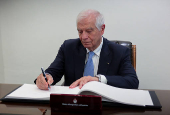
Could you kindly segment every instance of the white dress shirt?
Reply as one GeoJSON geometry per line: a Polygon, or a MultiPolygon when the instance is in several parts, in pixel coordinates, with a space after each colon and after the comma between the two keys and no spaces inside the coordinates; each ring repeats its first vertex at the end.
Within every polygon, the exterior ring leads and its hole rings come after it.
{"type": "MultiPolygon", "coordinates": [[[[98,75],[97,74],[99,62],[101,49],[102,49],[103,42],[103,38],[102,36],[102,41],[98,47],[93,51],[95,53],[93,57],[92,57],[94,68],[94,76],[98,75]]],[[[106,84],[107,82],[107,80],[105,76],[100,74],[101,80],[101,82],[106,84]]],[[[88,59],[88,55],[90,51],[90,49],[89,51],[86,47],[87,52],[86,55],[85,65],[88,59]]]]}

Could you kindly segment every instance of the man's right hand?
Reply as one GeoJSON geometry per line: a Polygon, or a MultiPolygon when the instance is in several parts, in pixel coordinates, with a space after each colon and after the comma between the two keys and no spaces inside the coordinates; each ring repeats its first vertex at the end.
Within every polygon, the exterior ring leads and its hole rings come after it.
{"type": "Polygon", "coordinates": [[[47,74],[46,75],[48,81],[46,83],[45,76],[44,78],[43,74],[41,74],[37,77],[36,84],[39,89],[46,90],[48,90],[48,83],[50,86],[53,82],[53,80],[52,76],[51,76],[47,74]]]}

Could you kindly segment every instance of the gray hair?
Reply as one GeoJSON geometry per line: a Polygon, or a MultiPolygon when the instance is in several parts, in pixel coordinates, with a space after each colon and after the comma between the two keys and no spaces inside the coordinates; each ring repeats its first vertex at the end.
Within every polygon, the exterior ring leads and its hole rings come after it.
{"type": "Polygon", "coordinates": [[[96,17],[96,23],[95,24],[99,31],[100,31],[101,27],[104,23],[104,16],[98,11],[91,9],[87,9],[89,10],[84,10],[79,13],[77,17],[77,22],[76,20],[77,23],[82,19],[89,17],[93,16],[92,15],[96,17]]]}

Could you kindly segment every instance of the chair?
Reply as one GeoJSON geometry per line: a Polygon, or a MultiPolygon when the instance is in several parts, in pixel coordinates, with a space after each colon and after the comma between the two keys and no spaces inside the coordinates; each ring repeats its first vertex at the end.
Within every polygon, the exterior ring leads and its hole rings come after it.
{"type": "Polygon", "coordinates": [[[131,53],[130,51],[131,58],[131,62],[133,67],[134,67],[134,68],[136,72],[136,45],[131,45],[133,44],[129,41],[123,41],[115,40],[111,40],[111,41],[126,47],[130,48],[131,53]]]}

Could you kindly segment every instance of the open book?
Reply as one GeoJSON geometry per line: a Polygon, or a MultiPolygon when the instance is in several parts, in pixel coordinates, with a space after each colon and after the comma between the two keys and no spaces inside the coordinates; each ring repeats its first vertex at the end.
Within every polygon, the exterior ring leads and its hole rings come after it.
{"type": "Polygon", "coordinates": [[[152,99],[149,92],[150,91],[144,90],[126,89],[110,86],[106,84],[94,81],[92,81],[87,83],[81,88],[83,89],[79,89],[78,87],[71,89],[67,86],[51,86],[51,89],[49,90],[42,90],[38,89],[36,85],[32,84],[25,84],[20,87],[11,93],[6,96],[5,99],[19,99],[44,100],[50,100],[50,94],[72,94],[91,95],[98,95],[102,96],[102,101],[115,102],[129,105],[144,106],[154,106],[152,99]]]}

